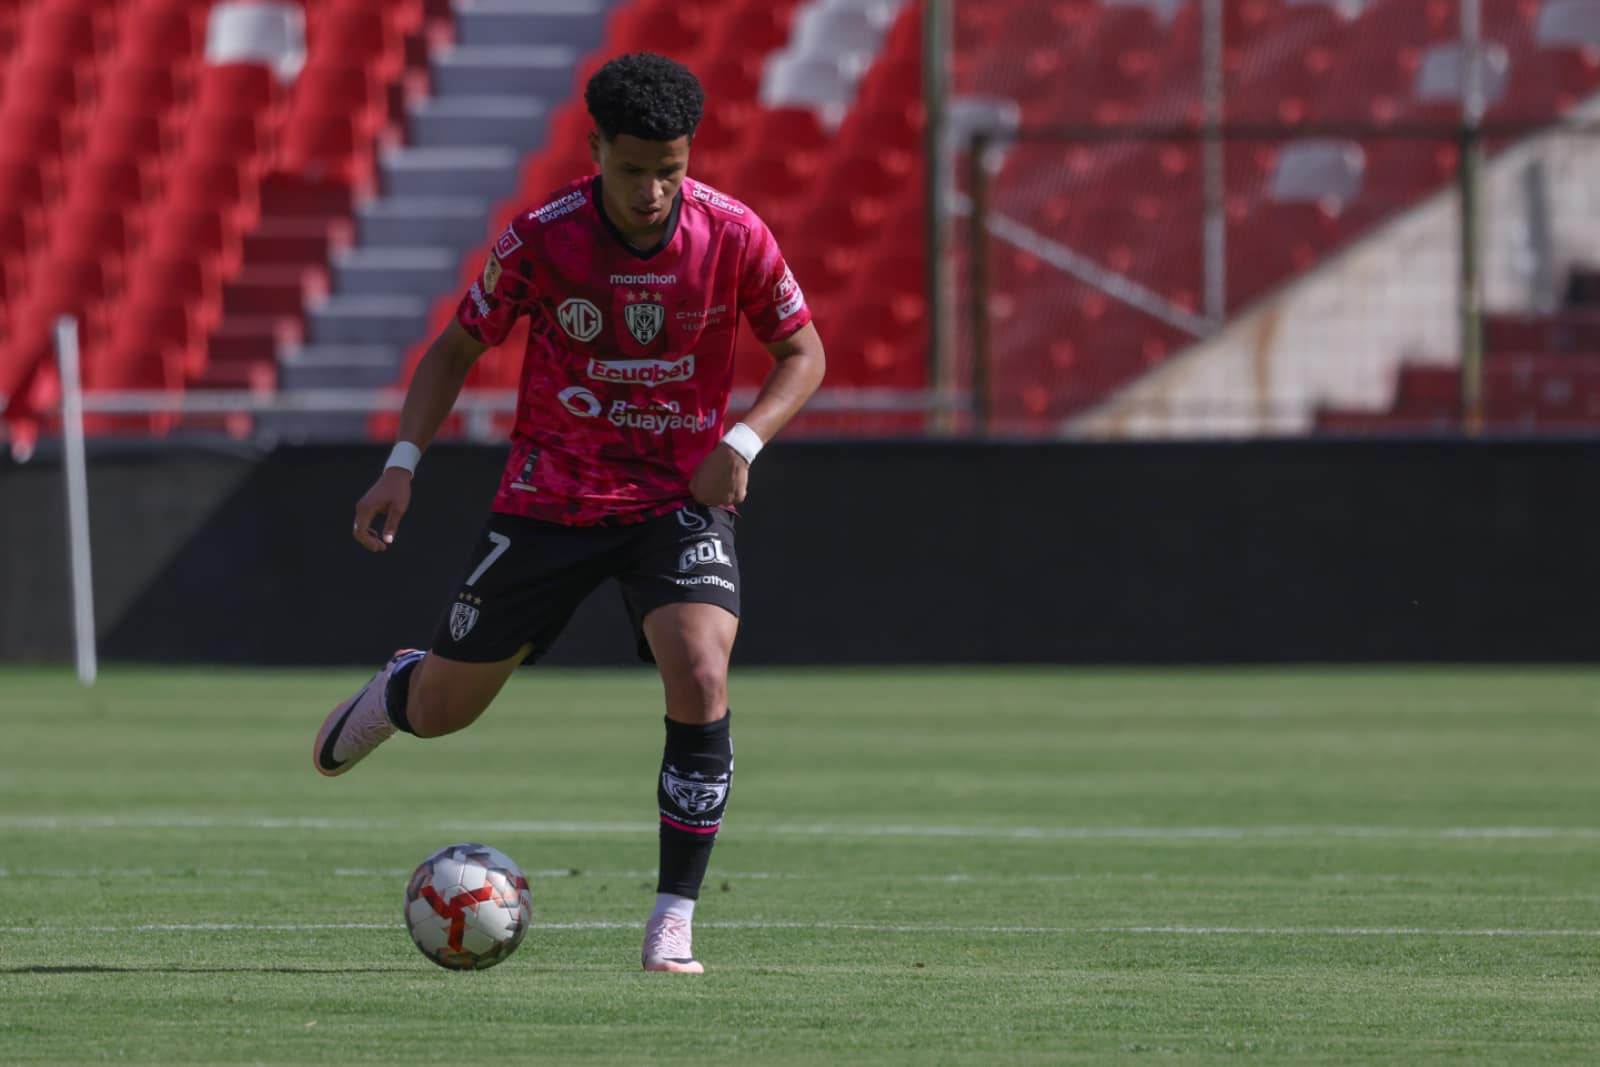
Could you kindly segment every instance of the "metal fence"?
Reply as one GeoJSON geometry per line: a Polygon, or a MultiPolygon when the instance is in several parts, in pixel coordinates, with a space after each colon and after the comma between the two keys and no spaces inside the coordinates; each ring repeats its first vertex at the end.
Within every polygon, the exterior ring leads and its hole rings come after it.
{"type": "Polygon", "coordinates": [[[971,426],[983,432],[1103,437],[1328,433],[1585,432],[1600,428],[1600,358],[1600,298],[1589,272],[1599,262],[1600,126],[1562,125],[1093,128],[980,130],[971,142],[952,209],[961,219],[957,245],[960,373],[971,383],[971,426]],[[1221,180],[1209,195],[1202,174],[1209,154],[1221,159],[1221,180]]]}

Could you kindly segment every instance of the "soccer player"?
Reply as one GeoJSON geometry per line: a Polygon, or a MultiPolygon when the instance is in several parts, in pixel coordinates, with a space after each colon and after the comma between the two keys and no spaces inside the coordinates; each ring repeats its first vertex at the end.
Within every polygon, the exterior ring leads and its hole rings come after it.
{"type": "Polygon", "coordinates": [[[770,232],[749,207],[687,176],[691,143],[703,110],[703,90],[687,68],[647,52],[612,59],[587,84],[591,154],[599,173],[565,186],[511,221],[449,323],[419,362],[403,404],[397,442],[378,481],[356,503],[353,537],[370,552],[388,549],[411,502],[411,481],[420,456],[449,413],[473,361],[507,336],[519,315],[530,319],[511,450],[491,513],[428,651],[400,650],[363,689],[331,711],[314,741],[314,766],[325,776],[341,775],[397,731],[428,739],[466,728],[485,710],[517,666],[546,652],[585,595],[611,577],[620,583],[643,657],[657,663],[664,689],[666,739],[659,777],[659,883],[641,954],[645,970],[702,973],[691,944],[691,918],[727,800],[733,765],[725,682],[738,622],[740,587],[733,507],[745,498],[752,460],[820,385],[826,357],[805,301],[770,232]],[[725,427],[739,314],[743,314],[776,363],[742,421],[725,427]]]}

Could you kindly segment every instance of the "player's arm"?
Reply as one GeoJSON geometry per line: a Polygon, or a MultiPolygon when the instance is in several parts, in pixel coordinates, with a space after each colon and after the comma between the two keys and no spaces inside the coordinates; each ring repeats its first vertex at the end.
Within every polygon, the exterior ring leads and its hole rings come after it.
{"type": "Polygon", "coordinates": [[[783,429],[821,385],[825,371],[825,350],[815,326],[809,322],[789,337],[764,345],[776,360],[750,409],[697,469],[691,481],[691,491],[697,501],[710,506],[739,504],[746,496],[750,463],[754,452],[783,429]]]}
{"type": "Polygon", "coordinates": [[[410,503],[412,475],[417,461],[453,408],[473,364],[488,347],[475,338],[453,319],[431,344],[415,370],[403,404],[399,423],[398,442],[377,482],[357,502],[353,532],[357,541],[370,551],[384,551],[394,539],[398,526],[410,503]],[[372,530],[373,520],[380,513],[386,516],[382,533],[372,530]]]}

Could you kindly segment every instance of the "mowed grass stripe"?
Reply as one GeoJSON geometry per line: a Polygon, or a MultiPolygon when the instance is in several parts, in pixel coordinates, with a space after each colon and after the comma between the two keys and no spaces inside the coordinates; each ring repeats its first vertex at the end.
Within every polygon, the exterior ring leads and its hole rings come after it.
{"type": "Polygon", "coordinates": [[[660,745],[659,683],[647,672],[521,672],[481,724],[438,743],[399,738],[346,778],[324,782],[308,770],[309,739],[326,708],[365,679],[365,671],[111,671],[88,693],[63,672],[0,672],[0,869],[0,1062],[433,1062],[465,1042],[506,1062],[852,1064],[1224,1063],[1590,1063],[1599,1044],[1600,874],[1592,844],[1599,831],[1600,672],[1580,670],[1095,671],[1003,670],[735,672],[738,772],[728,824],[702,898],[695,946],[710,970],[699,982],[638,972],[638,931],[653,894],[653,778],[660,745]],[[412,864],[448,840],[478,838],[506,848],[535,876],[536,926],[512,960],[481,975],[449,974],[422,960],[400,924],[399,894],[412,864]]]}

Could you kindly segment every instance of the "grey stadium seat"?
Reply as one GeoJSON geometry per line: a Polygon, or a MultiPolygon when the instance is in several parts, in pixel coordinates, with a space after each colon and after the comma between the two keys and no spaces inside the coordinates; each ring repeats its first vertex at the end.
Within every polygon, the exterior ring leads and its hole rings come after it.
{"type": "Polygon", "coordinates": [[[230,63],[257,63],[271,68],[281,82],[290,82],[298,75],[306,59],[303,9],[295,5],[282,3],[228,2],[213,7],[208,18],[205,57],[208,63],[215,65],[230,63]]]}
{"type": "MultiPolygon", "coordinates": [[[[1466,66],[1462,46],[1456,43],[1434,45],[1425,52],[1413,89],[1418,100],[1436,102],[1461,100],[1465,85],[1466,66]]],[[[1485,41],[1480,46],[1478,61],[1485,106],[1491,106],[1505,96],[1510,78],[1510,58],[1507,49],[1497,42],[1485,41]]]]}
{"type": "Polygon", "coordinates": [[[1600,47],[1600,3],[1595,0],[1555,0],[1542,5],[1535,26],[1534,35],[1536,43],[1542,48],[1571,48],[1600,47]]]}
{"type": "Polygon", "coordinates": [[[1182,9],[1193,0],[1100,0],[1105,8],[1143,8],[1149,10],[1162,24],[1171,23],[1182,9]]]}
{"type": "Polygon", "coordinates": [[[1280,153],[1269,191],[1270,199],[1282,203],[1316,203],[1335,210],[1340,210],[1361,195],[1364,184],[1366,161],[1364,149],[1355,142],[1336,139],[1307,139],[1287,144],[1280,153]]]}
{"type": "Polygon", "coordinates": [[[1347,21],[1359,18],[1374,0],[1286,0],[1286,7],[1319,7],[1332,10],[1347,21]]]}
{"type": "Polygon", "coordinates": [[[846,107],[855,100],[855,72],[843,70],[837,60],[823,57],[790,54],[774,56],[770,59],[763,74],[760,96],[763,105],[771,107],[846,107]]]}
{"type": "Polygon", "coordinates": [[[803,11],[794,29],[788,50],[799,56],[871,56],[876,54],[887,24],[881,16],[868,11],[812,7],[803,11]]]}

